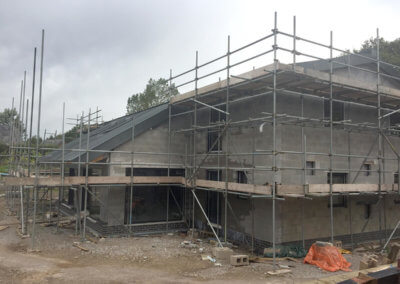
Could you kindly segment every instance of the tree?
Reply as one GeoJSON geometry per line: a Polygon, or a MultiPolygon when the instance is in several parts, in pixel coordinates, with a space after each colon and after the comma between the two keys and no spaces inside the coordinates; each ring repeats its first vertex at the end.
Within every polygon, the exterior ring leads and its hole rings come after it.
{"type": "MultiPolygon", "coordinates": [[[[379,47],[380,55],[380,59],[385,62],[400,66],[400,38],[396,39],[392,41],[387,41],[380,37],[379,41],[380,49],[379,47]]],[[[368,40],[364,41],[364,42],[359,50],[354,50],[355,53],[364,53],[371,54],[376,53],[377,41],[373,37],[368,40]]]]}
{"type": "Polygon", "coordinates": [[[179,93],[177,89],[173,83],[170,87],[167,80],[162,78],[155,80],[150,78],[148,82],[144,91],[140,93],[134,94],[128,98],[127,103],[126,110],[127,108],[127,114],[135,113],[166,102],[171,98],[179,93]]]}
{"type": "MultiPolygon", "coordinates": [[[[75,126],[66,132],[64,133],[65,139],[65,143],[68,143],[79,137],[80,133],[80,125],[75,125],[75,126]]],[[[83,129],[82,132],[85,133],[87,132],[87,125],[83,125],[83,129]]],[[[59,134],[54,138],[62,140],[62,134],[59,134]]],[[[53,139],[52,136],[48,139],[53,139]]]]}
{"type": "Polygon", "coordinates": [[[3,112],[0,112],[0,124],[5,124],[9,125],[14,120],[16,126],[20,125],[19,124],[19,117],[16,109],[15,108],[11,109],[9,108],[5,108],[3,112]]]}

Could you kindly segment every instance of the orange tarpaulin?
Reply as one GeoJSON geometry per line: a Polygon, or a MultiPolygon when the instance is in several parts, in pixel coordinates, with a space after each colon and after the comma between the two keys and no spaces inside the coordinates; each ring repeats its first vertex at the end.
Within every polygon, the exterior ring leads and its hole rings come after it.
{"type": "Polygon", "coordinates": [[[328,245],[322,245],[314,243],[310,248],[307,255],[304,259],[304,263],[307,263],[318,266],[322,269],[333,272],[339,270],[348,271],[352,271],[348,268],[352,265],[342,255],[339,250],[336,246],[328,245]]]}

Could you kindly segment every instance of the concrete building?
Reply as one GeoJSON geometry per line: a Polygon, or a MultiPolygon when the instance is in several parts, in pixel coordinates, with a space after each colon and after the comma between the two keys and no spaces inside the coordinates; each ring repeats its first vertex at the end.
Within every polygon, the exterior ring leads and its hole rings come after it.
{"type": "MultiPolygon", "coordinates": [[[[175,97],[168,103],[108,122],[91,131],[87,150],[91,151],[89,157],[88,176],[107,176],[131,178],[149,177],[148,181],[121,184],[89,185],[93,194],[89,194],[87,207],[89,212],[88,227],[100,234],[135,234],[173,230],[185,230],[192,227],[202,230],[210,230],[210,224],[219,236],[238,242],[242,242],[260,249],[273,243],[273,234],[277,244],[300,243],[309,244],[316,240],[336,239],[352,244],[368,240],[383,239],[397,223],[400,212],[398,190],[399,163],[397,149],[400,145],[398,134],[399,116],[395,113],[380,120],[383,138],[377,135],[376,85],[373,76],[374,60],[354,56],[335,58],[336,63],[351,59],[355,70],[339,64],[334,64],[330,78],[330,64],[323,61],[286,65],[278,62],[234,77],[229,80],[229,104],[226,103],[227,81],[221,81],[175,97]],[[273,78],[276,69],[276,121],[275,130],[271,119],[274,113],[273,78]],[[176,179],[161,182],[150,179],[168,176],[176,179]],[[273,191],[275,191],[275,214],[273,218],[273,191]],[[380,142],[382,153],[378,154],[380,142]],[[330,101],[331,85],[333,97],[330,101]],[[196,193],[195,201],[192,188],[196,193]]],[[[65,162],[86,162],[86,151],[69,153],[69,149],[86,149],[88,133],[65,146],[65,162]]],[[[74,199],[79,198],[83,210],[85,193],[70,189],[64,195],[64,213],[74,214],[76,206],[74,199]]],[[[400,96],[400,83],[388,76],[380,85],[380,89],[392,96],[400,96]]],[[[389,99],[382,101],[381,116],[389,114],[394,106],[389,99]]],[[[85,176],[86,167],[69,166],[69,174],[85,176]]],[[[61,152],[55,152],[45,158],[49,161],[60,161],[61,152]]],[[[380,71],[391,76],[400,75],[392,68],[380,71]]]]}

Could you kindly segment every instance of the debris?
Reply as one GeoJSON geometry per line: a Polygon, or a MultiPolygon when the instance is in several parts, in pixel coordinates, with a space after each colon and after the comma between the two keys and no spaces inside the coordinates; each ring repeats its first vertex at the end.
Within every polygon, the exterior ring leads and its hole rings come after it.
{"type": "Polygon", "coordinates": [[[267,274],[272,275],[279,275],[289,273],[292,271],[289,269],[280,269],[278,270],[272,271],[268,271],[267,274]]]}
{"type": "Polygon", "coordinates": [[[85,237],[91,242],[97,244],[98,242],[98,240],[89,236],[85,237]]]}
{"type": "Polygon", "coordinates": [[[222,247],[232,248],[233,246],[233,244],[229,242],[222,242],[220,243],[224,246],[222,247]]]}
{"type": "Polygon", "coordinates": [[[199,248],[199,251],[200,253],[204,251],[204,248],[199,248]]]}
{"type": "Polygon", "coordinates": [[[352,254],[351,251],[343,249],[342,247],[341,249],[339,249],[342,255],[343,254],[352,254]]]}
{"type": "Polygon", "coordinates": [[[201,255],[201,259],[204,260],[208,260],[208,255],[201,255]]]}
{"type": "Polygon", "coordinates": [[[379,255],[374,254],[367,256],[363,257],[360,261],[360,265],[359,269],[361,270],[376,267],[382,265],[388,264],[392,263],[392,261],[384,256],[383,255],[379,255]]]}
{"type": "Polygon", "coordinates": [[[83,251],[87,252],[90,250],[86,248],[85,248],[81,246],[80,246],[79,242],[73,242],[73,246],[74,246],[78,248],[83,251]]]}
{"type": "Polygon", "coordinates": [[[99,239],[99,242],[104,242],[105,241],[105,237],[104,239],[103,237],[99,239]]]}
{"type": "Polygon", "coordinates": [[[216,259],[213,258],[209,256],[207,256],[207,259],[214,263],[216,262],[216,259]]]}
{"type": "Polygon", "coordinates": [[[198,247],[197,244],[191,243],[193,242],[187,241],[186,240],[182,242],[181,243],[179,247],[193,249],[198,247]]]}
{"type": "Polygon", "coordinates": [[[30,253],[40,253],[41,251],[42,250],[34,249],[27,249],[27,252],[30,253]]]}
{"type": "Polygon", "coordinates": [[[283,269],[288,269],[291,268],[287,265],[284,265],[280,264],[278,266],[283,269]]]}
{"type": "Polygon", "coordinates": [[[26,235],[22,234],[22,233],[19,228],[16,228],[16,231],[18,235],[19,235],[21,239],[24,239],[29,237],[29,234],[24,234],[26,235]]]}
{"type": "Polygon", "coordinates": [[[10,227],[8,226],[0,226],[0,231],[2,231],[10,227]]]}
{"type": "Polygon", "coordinates": [[[221,267],[223,265],[220,263],[214,263],[215,266],[221,267]]]}
{"type": "Polygon", "coordinates": [[[199,237],[199,233],[196,229],[192,230],[194,229],[189,229],[187,232],[187,236],[190,237],[197,238],[199,237]]]}
{"type": "Polygon", "coordinates": [[[340,270],[347,271],[351,271],[349,268],[351,265],[342,255],[337,247],[333,246],[331,243],[315,242],[310,248],[308,253],[304,259],[304,263],[307,263],[318,266],[318,267],[327,271],[331,271],[332,272],[340,270]]]}
{"type": "Polygon", "coordinates": [[[219,260],[222,260],[228,262],[230,261],[230,256],[234,253],[232,249],[225,247],[216,247],[212,248],[212,253],[215,258],[219,260]]]}

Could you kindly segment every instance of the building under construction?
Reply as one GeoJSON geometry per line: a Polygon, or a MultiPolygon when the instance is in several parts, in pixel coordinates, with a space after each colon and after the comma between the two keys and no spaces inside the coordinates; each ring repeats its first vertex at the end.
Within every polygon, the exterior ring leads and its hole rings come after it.
{"type": "MultiPolygon", "coordinates": [[[[371,54],[354,53],[334,47],[332,32],[329,43],[319,43],[297,35],[295,17],[291,33],[278,30],[276,15],[271,34],[239,48],[231,50],[229,37],[225,54],[206,62],[199,62],[197,52],[194,67],[177,75],[169,74],[170,85],[187,91],[164,104],[101,124],[93,123],[94,114],[83,115],[77,120],[80,130],[80,137],[43,157],[35,156],[34,175],[27,175],[23,161],[34,146],[14,147],[10,150],[12,165],[11,176],[3,179],[9,205],[20,217],[24,229],[27,225],[26,219],[33,217],[33,232],[37,214],[58,212],[55,222],[64,216],[76,216],[76,228],[84,237],[87,231],[100,235],[136,235],[174,231],[201,230],[211,232],[221,246],[228,241],[245,244],[256,251],[279,244],[295,244],[307,247],[316,240],[341,240],[346,246],[370,240],[386,241],[399,221],[400,126],[400,67],[380,61],[379,33],[376,38],[376,48],[371,54]],[[329,56],[322,57],[311,53],[317,49],[329,56]],[[261,68],[252,68],[255,61],[261,68]]],[[[38,145],[38,152],[48,150],[38,145]]]]}

